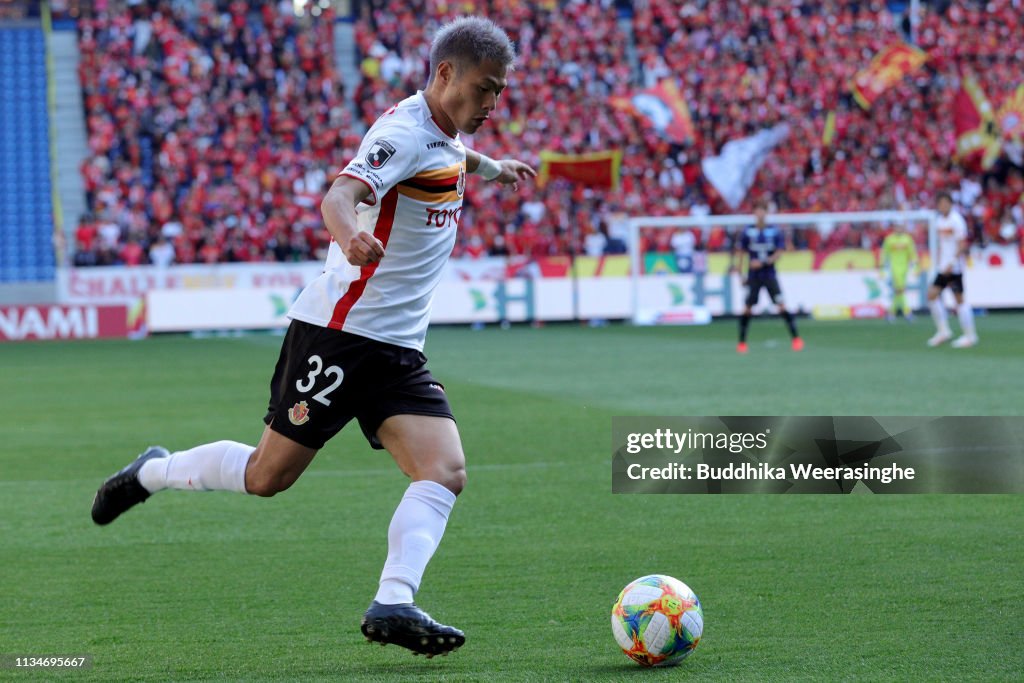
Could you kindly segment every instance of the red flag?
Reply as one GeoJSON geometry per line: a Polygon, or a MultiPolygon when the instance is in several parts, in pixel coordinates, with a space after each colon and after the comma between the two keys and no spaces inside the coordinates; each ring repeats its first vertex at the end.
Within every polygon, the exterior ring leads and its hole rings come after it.
{"type": "Polygon", "coordinates": [[[915,46],[899,43],[885,48],[874,57],[869,66],[859,71],[853,78],[850,84],[852,95],[863,109],[868,110],[882,93],[922,66],[928,59],[927,54],[915,46]]]}
{"type": "Polygon", "coordinates": [[[648,118],[659,132],[674,143],[681,144],[695,141],[695,131],[689,109],[685,99],[673,80],[667,79],[658,83],[655,87],[635,92],[631,97],[613,97],[610,102],[614,106],[648,118]]]}
{"type": "Polygon", "coordinates": [[[989,169],[998,157],[1001,148],[998,129],[995,121],[993,108],[973,74],[968,73],[962,77],[960,87],[954,99],[953,114],[956,137],[956,157],[962,164],[979,165],[983,169],[989,169]]]}
{"type": "Polygon", "coordinates": [[[560,177],[584,185],[609,189],[617,189],[619,184],[620,170],[622,154],[621,150],[613,150],[582,154],[562,154],[546,150],[540,153],[541,164],[537,181],[538,186],[543,187],[551,177],[560,177]]]}

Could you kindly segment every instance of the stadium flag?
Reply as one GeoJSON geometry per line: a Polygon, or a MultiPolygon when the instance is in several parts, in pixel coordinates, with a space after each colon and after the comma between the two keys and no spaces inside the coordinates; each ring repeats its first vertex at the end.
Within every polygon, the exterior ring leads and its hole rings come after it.
{"type": "Polygon", "coordinates": [[[773,148],[786,138],[789,132],[789,125],[782,123],[771,128],[762,130],[753,136],[727,142],[718,156],[706,158],[702,161],[702,168],[705,176],[732,209],[738,207],[754,182],[757,172],[773,148]]]}
{"type": "Polygon", "coordinates": [[[868,66],[856,73],[850,83],[851,93],[862,109],[869,110],[881,94],[910,74],[919,69],[928,59],[927,53],[914,46],[903,43],[887,46],[876,55],[868,66]]]}
{"type": "Polygon", "coordinates": [[[1019,140],[1024,138],[1024,84],[1020,84],[1016,90],[1001,106],[996,117],[1003,135],[1007,140],[1019,140]]]}
{"type": "Polygon", "coordinates": [[[997,127],[992,106],[974,75],[969,73],[961,77],[961,85],[954,99],[953,114],[956,137],[956,158],[962,163],[978,164],[983,169],[989,169],[997,159],[1001,149],[1000,136],[997,127]]]}
{"type": "Polygon", "coordinates": [[[545,150],[540,153],[541,162],[537,180],[538,187],[544,187],[550,178],[555,177],[563,178],[586,186],[610,189],[618,189],[622,156],[622,150],[610,150],[580,154],[565,154],[545,150]]]}
{"type": "Polygon", "coordinates": [[[836,132],[836,110],[834,109],[829,111],[826,117],[822,137],[822,146],[827,148],[831,146],[835,138],[836,132]]]}
{"type": "Polygon", "coordinates": [[[659,82],[655,87],[638,91],[629,97],[612,97],[610,103],[614,106],[643,116],[650,120],[657,130],[672,142],[679,144],[696,141],[695,131],[689,108],[685,99],[673,79],[666,79],[659,82]]]}

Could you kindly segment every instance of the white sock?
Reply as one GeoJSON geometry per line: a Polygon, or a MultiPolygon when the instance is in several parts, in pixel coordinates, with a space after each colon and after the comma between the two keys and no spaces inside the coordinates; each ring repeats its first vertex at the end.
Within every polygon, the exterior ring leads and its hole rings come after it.
{"type": "Polygon", "coordinates": [[[383,604],[395,604],[412,602],[421,580],[424,571],[443,535],[448,518],[456,499],[456,495],[442,485],[432,481],[423,480],[410,484],[392,518],[388,533],[388,554],[381,576],[379,588],[375,600],[383,604]]]}
{"type": "Polygon", "coordinates": [[[219,441],[213,443],[201,445],[186,451],[175,452],[170,457],[149,460],[142,465],[139,472],[139,481],[151,494],[166,488],[201,491],[224,490],[246,493],[245,484],[245,470],[254,447],[231,441],[219,441]]]}
{"type": "Polygon", "coordinates": [[[958,306],[958,316],[962,330],[964,335],[973,338],[976,336],[976,332],[974,322],[973,311],[970,305],[966,301],[958,306]]]}
{"type": "Polygon", "coordinates": [[[930,302],[929,305],[938,333],[946,334],[950,333],[948,322],[947,312],[940,298],[937,298],[930,302]]]}

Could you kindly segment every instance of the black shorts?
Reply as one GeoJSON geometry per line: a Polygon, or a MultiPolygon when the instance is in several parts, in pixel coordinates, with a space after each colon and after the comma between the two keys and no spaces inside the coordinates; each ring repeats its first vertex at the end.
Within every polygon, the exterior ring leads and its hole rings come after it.
{"type": "Polygon", "coordinates": [[[748,291],[745,303],[746,307],[752,307],[757,304],[760,294],[761,289],[766,288],[773,303],[778,303],[781,296],[781,289],[778,281],[776,275],[765,275],[763,276],[752,276],[748,277],[748,291]]]}
{"type": "Polygon", "coordinates": [[[382,422],[393,415],[412,414],[454,418],[443,387],[426,368],[426,357],[419,351],[328,328],[293,320],[288,329],[271,383],[271,398],[264,422],[277,432],[309,448],[319,449],[351,420],[357,419],[365,436],[373,448],[384,448],[375,435],[382,422]]]}
{"type": "Polygon", "coordinates": [[[937,273],[933,282],[933,286],[940,290],[948,288],[956,294],[963,294],[964,290],[963,283],[962,274],[958,273],[949,274],[941,273],[937,273]]]}

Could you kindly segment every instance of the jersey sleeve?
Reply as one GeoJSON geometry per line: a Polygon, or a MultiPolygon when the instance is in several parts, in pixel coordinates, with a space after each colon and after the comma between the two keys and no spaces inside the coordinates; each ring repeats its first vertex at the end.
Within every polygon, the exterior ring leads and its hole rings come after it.
{"type": "Polygon", "coordinates": [[[402,126],[388,125],[368,132],[361,143],[358,153],[341,172],[338,176],[347,176],[357,179],[369,187],[371,194],[364,202],[373,205],[399,182],[415,175],[419,161],[419,144],[413,131],[402,126]]]}
{"type": "Polygon", "coordinates": [[[774,239],[774,246],[776,250],[781,251],[785,250],[785,240],[784,235],[781,229],[776,229],[774,239]]]}

